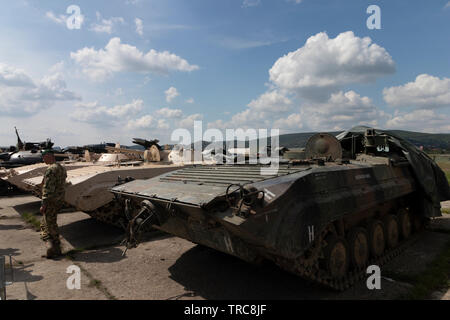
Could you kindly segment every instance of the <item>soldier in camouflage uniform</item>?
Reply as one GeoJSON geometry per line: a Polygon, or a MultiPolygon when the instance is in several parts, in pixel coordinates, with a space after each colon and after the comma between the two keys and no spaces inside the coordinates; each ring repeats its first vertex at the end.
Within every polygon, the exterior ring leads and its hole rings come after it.
{"type": "Polygon", "coordinates": [[[43,215],[41,222],[41,239],[47,243],[50,242],[50,246],[47,250],[45,257],[49,258],[53,258],[61,255],[61,251],[58,227],[57,222],[57,215],[61,208],[64,202],[65,190],[65,181],[67,176],[66,169],[58,163],[57,164],[52,151],[47,150],[43,152],[44,162],[49,165],[44,176],[42,190],[42,204],[40,210],[43,215]]]}

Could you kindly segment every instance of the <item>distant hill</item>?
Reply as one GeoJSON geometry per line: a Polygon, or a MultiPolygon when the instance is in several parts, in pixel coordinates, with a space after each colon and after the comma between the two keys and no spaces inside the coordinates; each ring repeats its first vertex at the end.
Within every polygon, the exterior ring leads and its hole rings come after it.
{"type": "MultiPolygon", "coordinates": [[[[400,130],[391,130],[392,133],[397,135],[406,140],[419,147],[422,146],[426,149],[439,149],[450,150],[450,134],[433,134],[400,130]]],[[[280,135],[280,146],[285,146],[289,148],[298,148],[305,147],[307,140],[315,133],[296,133],[292,134],[288,134],[280,135]]],[[[328,132],[331,134],[336,135],[341,132],[328,132]]]]}
{"type": "MultiPolygon", "coordinates": [[[[439,151],[450,151],[450,134],[435,134],[416,132],[400,130],[391,130],[392,133],[401,137],[415,145],[419,147],[423,146],[425,150],[430,150],[439,149],[439,151]]],[[[305,147],[307,140],[317,132],[307,132],[305,133],[300,133],[286,134],[280,135],[279,145],[284,146],[288,148],[301,148],[305,147]]],[[[333,135],[337,135],[343,131],[338,131],[336,132],[327,132],[333,135]]],[[[203,148],[209,144],[209,142],[203,141],[203,148]]],[[[248,142],[247,140],[246,146],[248,146],[248,142]]],[[[267,142],[270,144],[270,141],[267,142]]]]}
{"type": "Polygon", "coordinates": [[[415,132],[409,131],[395,130],[390,131],[407,140],[417,146],[422,146],[427,149],[441,149],[450,150],[450,134],[434,134],[415,132]]]}
{"type": "MultiPolygon", "coordinates": [[[[450,151],[450,134],[434,134],[417,132],[400,130],[389,130],[394,134],[410,142],[418,147],[423,146],[426,151],[434,151],[439,152],[443,151],[448,152],[450,151]]],[[[280,135],[279,145],[289,148],[304,148],[309,138],[317,132],[308,132],[304,133],[297,133],[280,135]]],[[[202,141],[202,150],[211,143],[210,142],[202,141]]],[[[337,135],[343,131],[337,131],[335,132],[327,132],[333,135],[337,135]]],[[[245,146],[248,147],[249,143],[247,139],[245,146]]],[[[270,140],[266,142],[270,146],[270,140]]],[[[193,148],[193,144],[191,144],[191,148],[193,148]]],[[[201,142],[195,142],[198,144],[201,142]]]]}

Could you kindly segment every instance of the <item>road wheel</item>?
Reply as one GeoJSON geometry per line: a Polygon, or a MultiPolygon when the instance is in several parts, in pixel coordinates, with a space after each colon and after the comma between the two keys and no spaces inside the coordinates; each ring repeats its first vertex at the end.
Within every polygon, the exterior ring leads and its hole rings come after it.
{"type": "Polygon", "coordinates": [[[369,259],[370,252],[369,251],[369,246],[368,233],[364,228],[360,227],[354,227],[350,232],[348,236],[349,251],[350,257],[351,262],[354,268],[359,269],[363,268],[367,263],[369,259]]]}
{"type": "Polygon", "coordinates": [[[335,279],[339,279],[345,276],[347,272],[349,264],[349,260],[348,247],[347,242],[342,238],[334,236],[329,236],[326,240],[327,244],[324,250],[324,260],[326,268],[330,275],[335,279]]]}
{"type": "Polygon", "coordinates": [[[423,217],[418,215],[419,214],[414,214],[412,218],[413,222],[414,231],[421,231],[423,229],[424,223],[424,219],[423,217]]]}
{"type": "Polygon", "coordinates": [[[409,238],[412,232],[412,227],[411,216],[409,212],[405,209],[400,209],[399,213],[398,214],[398,220],[399,224],[400,232],[403,238],[405,239],[409,238]]]}
{"type": "Polygon", "coordinates": [[[390,248],[394,248],[398,245],[399,241],[399,229],[398,222],[396,216],[392,215],[388,215],[384,218],[384,222],[386,239],[387,246],[390,248]]]}
{"type": "Polygon", "coordinates": [[[385,247],[385,238],[384,227],[383,223],[379,220],[372,220],[369,224],[369,244],[370,250],[373,256],[376,257],[380,256],[383,254],[385,247]]]}

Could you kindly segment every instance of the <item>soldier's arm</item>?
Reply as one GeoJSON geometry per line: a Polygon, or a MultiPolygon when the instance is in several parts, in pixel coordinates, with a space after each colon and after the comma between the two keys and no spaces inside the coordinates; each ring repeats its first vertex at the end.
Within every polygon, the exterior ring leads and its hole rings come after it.
{"type": "Polygon", "coordinates": [[[56,187],[55,180],[55,176],[53,170],[49,169],[45,172],[44,181],[44,182],[42,190],[42,200],[44,201],[48,198],[52,196],[54,194],[56,187]]]}

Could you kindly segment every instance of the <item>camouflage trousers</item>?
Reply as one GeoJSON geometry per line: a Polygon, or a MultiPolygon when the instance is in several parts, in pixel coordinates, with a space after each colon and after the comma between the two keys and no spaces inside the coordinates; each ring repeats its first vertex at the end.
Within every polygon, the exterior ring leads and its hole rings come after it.
{"type": "Polygon", "coordinates": [[[59,235],[59,231],[57,223],[57,215],[61,209],[63,204],[63,200],[55,199],[56,200],[46,200],[45,205],[46,205],[46,209],[41,220],[40,229],[41,239],[44,241],[50,241],[54,243],[60,243],[59,235]]]}

